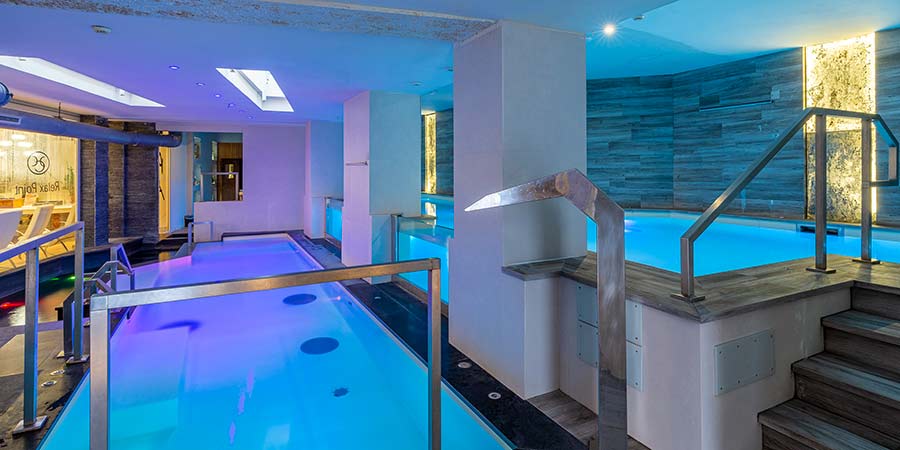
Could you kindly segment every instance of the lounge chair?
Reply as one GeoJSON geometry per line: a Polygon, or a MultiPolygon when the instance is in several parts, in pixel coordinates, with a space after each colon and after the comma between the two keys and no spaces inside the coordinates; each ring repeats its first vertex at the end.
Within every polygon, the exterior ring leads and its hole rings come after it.
{"type": "MultiPolygon", "coordinates": [[[[65,222],[58,228],[64,228],[74,224],[76,220],[77,214],[74,205],[68,213],[65,222]]],[[[64,241],[70,237],[68,235],[56,239],[53,243],[48,245],[60,244],[67,251],[69,251],[68,247],[64,241]]],[[[45,230],[45,233],[48,233],[52,231],[49,228],[45,230]]]]}
{"type": "MultiPolygon", "coordinates": [[[[6,248],[12,245],[12,243],[17,234],[17,230],[21,219],[22,213],[21,209],[14,209],[0,212],[0,248],[6,248]]],[[[16,267],[11,258],[10,262],[14,268],[16,267]]]]}
{"type": "MultiPolygon", "coordinates": [[[[44,205],[40,206],[37,206],[32,214],[28,225],[24,233],[20,233],[19,239],[15,242],[18,243],[32,239],[44,233],[48,225],[51,218],[54,205],[44,205]]],[[[45,255],[47,254],[46,250],[41,248],[45,255]]]]}

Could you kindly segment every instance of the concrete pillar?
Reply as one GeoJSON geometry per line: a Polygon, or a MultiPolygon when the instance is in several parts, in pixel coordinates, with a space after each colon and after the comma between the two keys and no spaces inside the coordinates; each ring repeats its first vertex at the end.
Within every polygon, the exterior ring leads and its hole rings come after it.
{"type": "MultiPolygon", "coordinates": [[[[88,140],[80,140],[80,179],[81,191],[79,207],[81,220],[84,221],[85,246],[89,247],[103,245],[108,243],[109,233],[109,171],[109,144],[105,142],[100,142],[88,140]]],[[[81,122],[95,125],[108,126],[107,119],[95,116],[82,116],[81,122]]]]}
{"type": "Polygon", "coordinates": [[[420,215],[421,116],[419,95],[371,91],[360,94],[344,103],[344,189],[342,259],[345,266],[388,262],[390,255],[390,215],[398,213],[409,216],[420,215]]]}
{"type": "Polygon", "coordinates": [[[556,285],[550,279],[527,283],[502,273],[502,265],[585,254],[585,216],[563,199],[469,213],[463,209],[488,193],[567,169],[586,169],[586,99],[585,50],[584,35],[502,21],[474,38],[457,45],[454,51],[454,141],[455,236],[450,245],[450,341],[525,399],[558,389],[556,310],[556,285]]]}
{"type": "Polygon", "coordinates": [[[311,121],[306,124],[306,142],[305,181],[306,185],[304,199],[304,233],[311,238],[323,238],[325,231],[325,197],[343,198],[343,124],[337,122],[311,121]]]}

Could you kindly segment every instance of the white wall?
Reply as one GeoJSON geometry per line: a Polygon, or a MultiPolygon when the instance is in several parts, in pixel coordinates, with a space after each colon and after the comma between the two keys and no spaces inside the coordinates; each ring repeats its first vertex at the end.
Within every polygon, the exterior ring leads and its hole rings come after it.
{"type": "Polygon", "coordinates": [[[325,205],[324,197],[343,198],[343,124],[338,122],[311,121],[306,124],[305,190],[304,201],[304,231],[307,236],[314,238],[324,237],[325,227],[324,211],[325,205]]]}
{"type": "Polygon", "coordinates": [[[420,215],[421,119],[419,95],[371,91],[360,94],[344,103],[344,186],[342,260],[346,266],[388,262],[390,250],[390,214],[420,215]],[[355,165],[364,162],[368,165],[355,165]]]}
{"type": "MultiPolygon", "coordinates": [[[[628,434],[654,450],[757,450],[761,448],[761,431],[757,421],[757,414],[793,397],[792,363],[823,351],[824,345],[821,318],[850,308],[850,290],[840,290],[703,324],[645,306],[642,310],[642,391],[628,386],[628,434]],[[775,337],[775,374],[722,395],[716,395],[714,346],[769,329],[773,330],[775,337]]],[[[559,282],[559,354],[560,390],[596,412],[597,408],[597,371],[577,357],[575,281],[561,278],[559,282]]]]}
{"type": "Polygon", "coordinates": [[[457,45],[454,51],[454,164],[455,236],[450,245],[450,341],[522,397],[531,397],[557,388],[556,380],[544,372],[548,366],[555,366],[556,352],[542,344],[555,333],[554,327],[540,318],[556,299],[542,283],[527,283],[502,274],[501,269],[505,264],[585,254],[585,216],[564,199],[468,213],[463,210],[483,196],[527,181],[572,168],[586,169],[586,109],[584,36],[522,24],[502,22],[467,42],[457,45]]]}
{"type": "Polygon", "coordinates": [[[299,230],[303,225],[303,202],[305,186],[305,127],[301,125],[295,126],[240,126],[197,123],[159,123],[158,128],[179,131],[243,132],[243,201],[215,202],[198,202],[194,204],[194,220],[198,222],[210,220],[214,222],[216,239],[224,232],[299,230]]]}

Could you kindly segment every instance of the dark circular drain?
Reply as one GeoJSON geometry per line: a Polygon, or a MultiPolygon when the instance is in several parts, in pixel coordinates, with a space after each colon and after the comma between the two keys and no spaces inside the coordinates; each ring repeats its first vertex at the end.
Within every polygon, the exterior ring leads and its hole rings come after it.
{"type": "Polygon", "coordinates": [[[317,295],[302,293],[288,296],[283,299],[283,303],[290,305],[303,305],[311,303],[317,299],[317,295]]]}
{"type": "Polygon", "coordinates": [[[191,320],[186,320],[184,321],[179,321],[173,322],[163,325],[158,328],[160,330],[170,329],[184,327],[188,327],[189,331],[192,332],[199,328],[202,324],[200,322],[191,320]]]}
{"type": "Polygon", "coordinates": [[[345,387],[336,388],[333,392],[334,397],[341,397],[345,396],[349,393],[349,389],[345,387]]]}
{"type": "Polygon", "coordinates": [[[307,340],[301,346],[301,351],[307,354],[316,355],[326,354],[334,350],[339,346],[339,342],[335,339],[328,337],[318,337],[307,340]]]}

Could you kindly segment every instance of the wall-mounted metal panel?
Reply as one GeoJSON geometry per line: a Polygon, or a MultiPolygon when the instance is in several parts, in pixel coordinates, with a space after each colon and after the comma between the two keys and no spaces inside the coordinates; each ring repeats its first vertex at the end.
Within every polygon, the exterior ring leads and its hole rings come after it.
{"type": "Polygon", "coordinates": [[[642,347],[630,342],[626,342],[627,356],[627,374],[626,376],[628,385],[640,391],[643,391],[642,372],[642,347]]]}
{"type": "Polygon", "coordinates": [[[772,330],[766,330],[761,332],[724,343],[715,346],[716,376],[716,395],[720,395],[760,380],[774,374],[775,368],[774,343],[774,334],[772,330]]]}
{"type": "Polygon", "coordinates": [[[626,340],[638,346],[642,346],[642,313],[643,305],[630,301],[626,301],[626,340]]]}
{"type": "Polygon", "coordinates": [[[599,334],[597,328],[588,324],[579,321],[577,324],[577,350],[579,359],[595,368],[599,366],[599,359],[598,355],[599,349],[599,334]]]}
{"type": "Polygon", "coordinates": [[[598,306],[596,289],[579,283],[576,286],[576,300],[577,316],[578,320],[596,327],[598,326],[598,306]]]}

